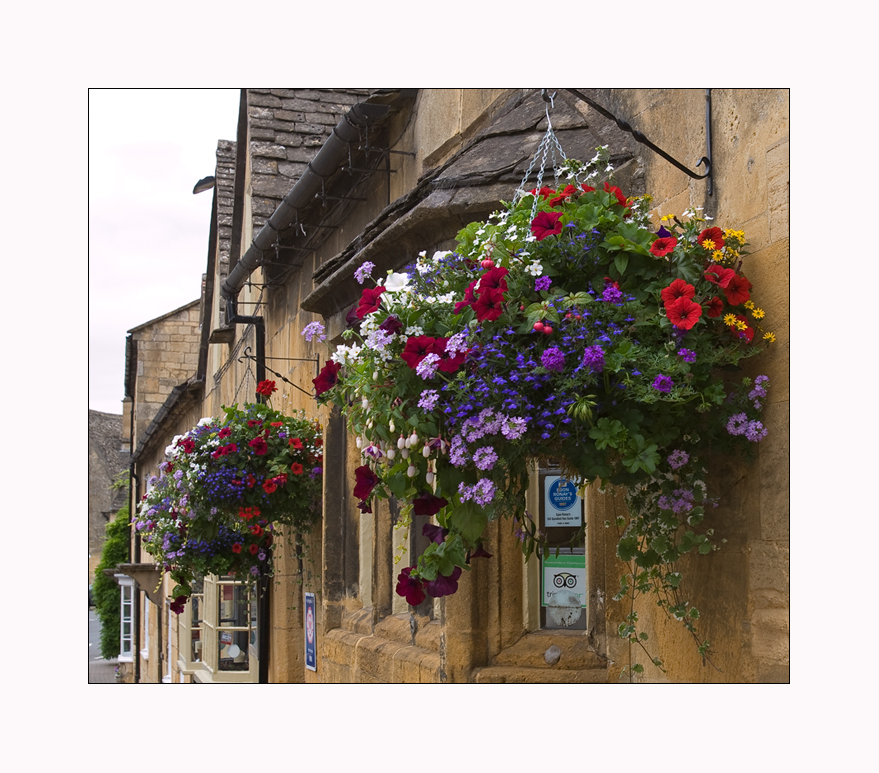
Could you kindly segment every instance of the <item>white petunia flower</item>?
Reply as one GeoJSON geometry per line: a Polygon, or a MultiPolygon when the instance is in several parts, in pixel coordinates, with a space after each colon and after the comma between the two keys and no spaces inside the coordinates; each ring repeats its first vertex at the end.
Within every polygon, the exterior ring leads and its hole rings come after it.
{"type": "Polygon", "coordinates": [[[394,293],[407,289],[409,281],[409,275],[405,273],[390,272],[384,285],[387,292],[394,293]]]}

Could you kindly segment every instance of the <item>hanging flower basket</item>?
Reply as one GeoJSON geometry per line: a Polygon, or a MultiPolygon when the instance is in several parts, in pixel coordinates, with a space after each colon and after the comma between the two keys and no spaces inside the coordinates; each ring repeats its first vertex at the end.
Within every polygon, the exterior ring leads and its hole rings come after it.
{"type": "MultiPolygon", "coordinates": [[[[297,535],[308,533],[321,514],[322,439],[320,426],[302,417],[288,417],[264,403],[248,403],[241,407],[224,408],[223,418],[205,418],[184,435],[176,437],[166,451],[166,460],[161,466],[160,476],[152,478],[135,524],[144,548],[175,580],[173,609],[179,613],[191,591],[194,578],[208,574],[235,575],[248,582],[272,573],[272,545],[284,530],[297,535]]],[[[256,391],[268,398],[276,388],[273,381],[262,381],[256,391]]]]}
{"type": "MultiPolygon", "coordinates": [[[[764,313],[751,302],[752,287],[744,272],[744,233],[717,227],[692,210],[652,227],[647,213],[649,198],[631,199],[595,172],[607,166],[601,152],[588,166],[566,160],[563,183],[525,192],[486,222],[471,223],[458,234],[454,252],[421,253],[411,265],[364,288],[355,321],[314,383],[318,400],[336,402],[346,414],[363,456],[354,491],[362,510],[370,511],[373,498],[394,496],[416,514],[436,516],[428,549],[399,576],[397,591],[411,603],[455,592],[461,574],[475,557],[487,555],[481,545],[486,524],[500,516],[512,517],[526,556],[543,542],[524,504],[529,470],[535,460],[559,459],[566,474],[580,484],[598,480],[626,487],[631,515],[620,527],[619,556],[633,563],[632,584],[641,570],[672,566],[684,552],[711,550],[710,536],[696,530],[709,500],[699,456],[707,449],[749,448],[767,434],[760,417],[768,384],[765,375],[752,382],[738,374],[740,361],[758,354],[775,336],[762,328],[764,313]]],[[[354,275],[362,284],[372,275],[373,265],[365,262],[354,275]]]]}

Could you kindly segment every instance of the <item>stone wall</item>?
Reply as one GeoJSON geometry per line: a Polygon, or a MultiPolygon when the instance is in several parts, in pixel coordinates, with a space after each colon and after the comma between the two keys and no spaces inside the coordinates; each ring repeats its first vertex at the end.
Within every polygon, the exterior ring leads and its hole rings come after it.
{"type": "Polygon", "coordinates": [[[127,490],[113,491],[111,486],[116,476],[128,468],[128,446],[123,444],[122,416],[97,411],[88,410],[88,531],[89,553],[89,584],[93,581],[95,568],[100,561],[102,548],[105,540],[105,529],[125,501],[127,490]]]}
{"type": "Polygon", "coordinates": [[[195,374],[197,367],[200,342],[200,310],[199,301],[195,301],[158,318],[134,328],[129,331],[137,350],[135,390],[136,394],[132,395],[135,414],[135,429],[133,444],[135,450],[145,432],[172,390],[195,374]]]}

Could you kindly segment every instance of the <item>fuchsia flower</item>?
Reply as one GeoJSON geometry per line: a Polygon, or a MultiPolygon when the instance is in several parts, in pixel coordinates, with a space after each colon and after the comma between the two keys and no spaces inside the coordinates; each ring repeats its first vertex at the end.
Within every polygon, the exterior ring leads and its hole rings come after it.
{"type": "Polygon", "coordinates": [[[561,221],[562,214],[557,212],[539,212],[531,223],[531,231],[538,241],[541,241],[548,236],[561,233],[563,227],[561,221]]]}

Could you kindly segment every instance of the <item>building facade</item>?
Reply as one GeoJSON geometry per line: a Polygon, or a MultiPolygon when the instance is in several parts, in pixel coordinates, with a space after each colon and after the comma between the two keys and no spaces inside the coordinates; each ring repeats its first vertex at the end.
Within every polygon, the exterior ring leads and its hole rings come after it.
{"type": "MultiPolygon", "coordinates": [[[[220,143],[203,299],[184,310],[191,333],[177,332],[191,349],[159,393],[146,388],[176,357],[156,345],[152,361],[145,330],[137,329],[140,387],[130,380],[138,499],[170,439],[226,406],[254,400],[257,381],[271,377],[279,387],[272,403],[318,418],[324,428],[324,497],[321,527],[306,540],[303,568],[284,540],[275,545],[275,575],[260,604],[246,599],[233,580],[209,577],[178,618],[167,610],[167,593],[141,594],[140,631],[148,643],[137,676],[138,681],[229,682],[615,682],[629,660],[628,645],[615,634],[626,613],[612,598],[619,585],[619,562],[605,523],[622,504],[617,492],[590,490],[585,499],[586,537],[579,550],[588,596],[576,626],[554,624],[541,602],[541,561],[524,559],[509,521],[492,523],[486,547],[494,558],[472,566],[454,595],[412,607],[393,591],[397,574],[422,549],[419,524],[408,531],[393,528],[399,514],[393,500],[362,514],[352,491],[360,454],[340,412],[315,404],[312,385],[362,291],[353,274],[364,261],[375,263],[377,275],[406,266],[421,250],[449,249],[459,228],[485,218],[511,198],[531,165],[549,120],[567,156],[586,160],[599,145],[608,147],[618,185],[629,197],[649,192],[654,219],[695,207],[746,232],[749,244],[748,275],[772,314],[779,342],[760,358],[759,369],[773,380],[765,417],[769,433],[751,466],[717,458],[711,476],[720,483],[723,504],[710,516],[723,550],[686,562],[705,635],[713,644],[712,666],[705,664],[678,625],[644,603],[641,624],[665,655],[667,674],[648,668],[639,678],[650,681],[787,681],[789,670],[789,449],[788,445],[789,97],[788,90],[558,89],[550,106],[538,89],[247,89],[242,91],[237,141],[220,143]],[[626,131],[625,121],[690,169],[707,153],[711,158],[711,180],[688,174],[626,131]],[[314,608],[314,663],[306,663],[306,594],[313,594],[314,608]],[[313,320],[325,324],[328,342],[306,341],[300,331],[313,320]]],[[[543,488],[559,477],[548,467],[531,476],[528,510],[539,512],[543,488]]]]}

